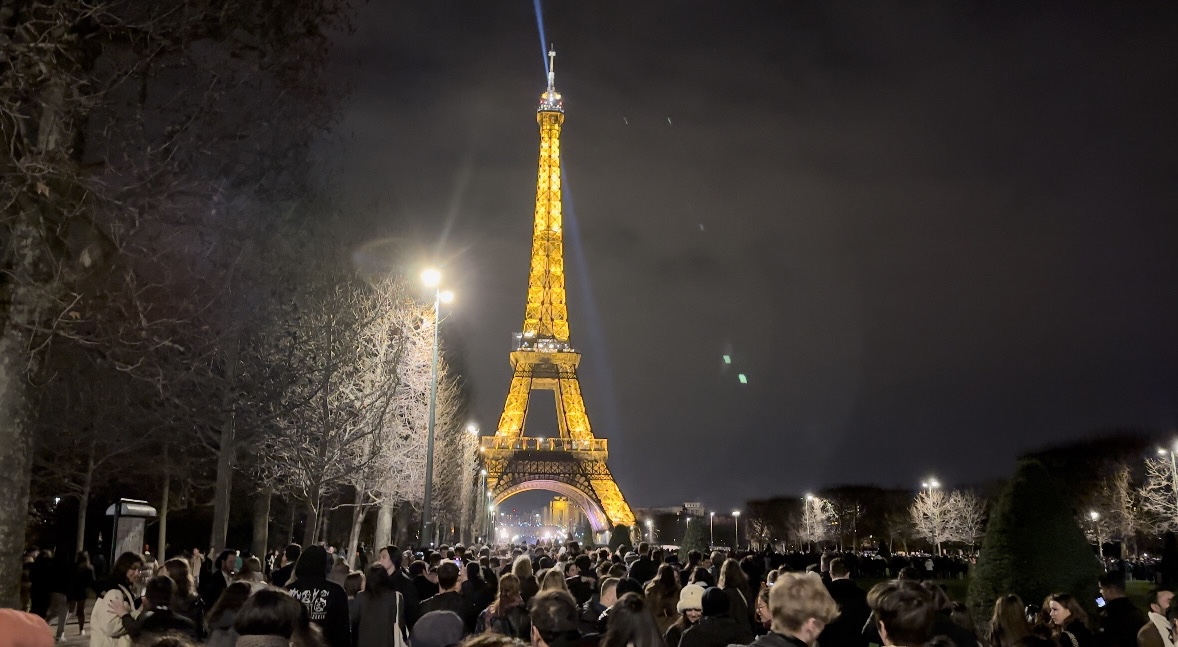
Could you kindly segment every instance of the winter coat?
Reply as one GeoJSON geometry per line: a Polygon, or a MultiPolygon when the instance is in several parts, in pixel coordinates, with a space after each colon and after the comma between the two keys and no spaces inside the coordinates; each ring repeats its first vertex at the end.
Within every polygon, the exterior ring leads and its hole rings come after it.
{"type": "Polygon", "coordinates": [[[748,600],[747,594],[742,587],[732,586],[728,586],[722,590],[729,597],[729,606],[728,615],[737,622],[740,626],[750,637],[751,642],[753,634],[752,621],[752,614],[748,600]]]}
{"type": "Polygon", "coordinates": [[[868,644],[862,630],[870,615],[866,592],[852,581],[848,579],[837,579],[828,584],[826,588],[840,609],[838,618],[826,625],[818,639],[820,647],[864,647],[868,644]]]}
{"type": "Polygon", "coordinates": [[[749,647],[806,647],[805,643],[798,639],[790,636],[786,636],[778,633],[770,632],[757,638],[749,647]]]}
{"type": "Polygon", "coordinates": [[[393,647],[397,645],[396,632],[403,630],[403,619],[399,617],[403,604],[401,596],[397,591],[388,591],[378,596],[365,591],[358,594],[351,605],[351,623],[356,632],[356,647],[393,647]]]}
{"type": "Polygon", "coordinates": [[[475,624],[475,635],[491,632],[525,641],[530,641],[531,635],[530,618],[525,606],[520,603],[509,607],[502,613],[496,613],[493,607],[489,607],[480,614],[475,624]]]}
{"type": "Polygon", "coordinates": [[[128,588],[121,584],[108,589],[96,602],[92,610],[90,620],[90,647],[132,647],[132,638],[125,630],[120,617],[109,610],[109,604],[112,600],[122,602],[128,602],[131,606],[133,615],[137,615],[136,600],[128,588]]]}
{"type": "Polygon", "coordinates": [[[351,647],[350,615],[346,593],[339,585],[328,581],[325,576],[317,578],[300,576],[286,587],[290,594],[301,602],[308,613],[309,619],[321,629],[328,647],[351,647]]]}
{"type": "Polygon", "coordinates": [[[725,647],[732,644],[746,645],[755,640],[751,630],[744,627],[729,615],[706,616],[684,632],[679,643],[679,647],[725,647]]]}

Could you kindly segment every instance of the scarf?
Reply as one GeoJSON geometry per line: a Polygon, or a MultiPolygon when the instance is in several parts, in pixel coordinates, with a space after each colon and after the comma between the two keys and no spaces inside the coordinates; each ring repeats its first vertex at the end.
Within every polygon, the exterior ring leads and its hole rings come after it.
{"type": "Polygon", "coordinates": [[[1170,635],[1170,626],[1165,616],[1150,611],[1148,614],[1149,619],[1159,632],[1164,643],[1165,647],[1175,647],[1170,635]]]}

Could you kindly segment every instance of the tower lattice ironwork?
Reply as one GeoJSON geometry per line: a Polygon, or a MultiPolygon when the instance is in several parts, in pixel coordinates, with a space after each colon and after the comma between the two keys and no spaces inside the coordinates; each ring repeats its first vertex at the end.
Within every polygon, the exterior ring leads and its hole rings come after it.
{"type": "Polygon", "coordinates": [[[554,51],[549,51],[548,87],[541,97],[537,113],[540,136],[539,157],[527,301],[522,331],[515,334],[510,362],[514,373],[495,436],[481,439],[488,486],[496,502],[529,489],[546,489],[567,496],[583,508],[595,531],[604,531],[617,524],[634,525],[634,516],[607,467],[607,440],[594,437],[582,396],[577,371],[581,356],[571,345],[566,303],[561,198],[560,134],[564,119],[563,101],[554,86],[554,51]],[[542,438],[523,435],[531,394],[540,390],[554,392],[559,436],[542,438]]]}

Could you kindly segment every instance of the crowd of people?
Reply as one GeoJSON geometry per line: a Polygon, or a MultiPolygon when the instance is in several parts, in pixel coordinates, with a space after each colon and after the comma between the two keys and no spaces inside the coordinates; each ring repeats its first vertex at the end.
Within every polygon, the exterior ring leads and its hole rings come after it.
{"type": "Polygon", "coordinates": [[[366,552],[350,562],[327,547],[295,545],[261,558],[224,550],[212,561],[195,551],[160,562],[131,551],[120,556],[103,578],[82,552],[70,567],[53,568],[52,555],[32,562],[28,602],[31,613],[57,621],[59,640],[69,611],[74,610],[80,631],[90,630],[90,647],[469,647],[719,647],[746,645],[753,647],[860,647],[933,645],[939,647],[1175,647],[1173,592],[1159,587],[1150,592],[1147,611],[1138,610],[1126,596],[1123,571],[1108,571],[1098,580],[1103,605],[1095,618],[1068,592],[1055,593],[1038,605],[1027,606],[1016,594],[996,599],[991,617],[976,624],[963,604],[926,576],[938,570],[917,556],[888,562],[885,572],[889,578],[866,591],[854,579],[861,573],[874,575],[879,565],[850,554],[800,562],[785,555],[688,552],[682,555],[643,543],[634,551],[584,550],[574,541],[564,545],[491,547],[444,546],[424,553],[384,546],[369,565],[366,552]],[[89,587],[99,596],[87,620],[77,605],[89,587]],[[42,576],[60,581],[58,585],[38,586],[42,576]]]}

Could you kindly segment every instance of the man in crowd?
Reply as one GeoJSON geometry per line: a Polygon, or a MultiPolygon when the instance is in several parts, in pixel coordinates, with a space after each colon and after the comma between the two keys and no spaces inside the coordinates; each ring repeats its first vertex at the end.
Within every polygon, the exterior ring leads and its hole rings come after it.
{"type": "Polygon", "coordinates": [[[1102,630],[1104,647],[1136,647],[1138,631],[1149,621],[1140,610],[1136,608],[1125,594],[1125,583],[1123,571],[1116,570],[1103,573],[1098,580],[1101,595],[1107,603],[1100,611],[1099,619],[1102,630]]]}
{"type": "Polygon", "coordinates": [[[200,595],[206,608],[211,609],[228,586],[233,580],[234,570],[237,554],[232,550],[224,550],[218,556],[214,563],[215,571],[205,576],[200,595]]]}
{"type": "Polygon", "coordinates": [[[270,583],[275,586],[280,587],[284,587],[289,583],[294,570],[294,566],[302,552],[302,546],[296,543],[291,543],[286,548],[281,558],[280,568],[274,570],[271,574],[270,583]]]}
{"type": "Polygon", "coordinates": [[[1170,635],[1170,625],[1165,614],[1175,596],[1172,591],[1164,587],[1151,589],[1146,600],[1149,606],[1148,621],[1137,633],[1137,647],[1174,647],[1170,635]]]}
{"type": "Polygon", "coordinates": [[[606,629],[606,612],[617,601],[616,590],[620,579],[609,577],[602,579],[599,593],[595,595],[582,606],[580,612],[580,630],[583,634],[598,633],[604,633],[606,629]]]}
{"type": "Polygon", "coordinates": [[[395,544],[381,548],[379,555],[379,562],[390,576],[392,588],[402,595],[404,606],[404,616],[407,627],[412,627],[419,615],[418,610],[420,599],[417,593],[417,589],[409,575],[402,567],[403,561],[403,555],[395,544]]]}
{"type": "Polygon", "coordinates": [[[923,645],[932,639],[936,614],[936,608],[930,595],[918,582],[910,580],[891,580],[877,585],[868,593],[868,601],[874,626],[884,646],[915,645],[923,645]]]}
{"type": "Polygon", "coordinates": [[[629,577],[634,579],[643,585],[657,575],[658,565],[651,559],[650,548],[648,542],[640,542],[638,546],[638,559],[629,566],[629,577]]]}
{"type": "MultiPolygon", "coordinates": [[[[578,628],[577,605],[571,594],[563,590],[550,590],[538,593],[530,602],[531,643],[532,647],[577,647],[582,643],[581,634],[578,628]]],[[[596,645],[598,641],[594,640],[590,643],[596,645]]]]}
{"type": "Polygon", "coordinates": [[[831,581],[825,586],[840,610],[838,618],[829,623],[819,638],[819,643],[824,647],[864,647],[868,644],[861,631],[871,613],[867,603],[867,593],[851,580],[849,568],[843,559],[835,558],[829,562],[829,573],[831,581]]]}
{"type": "Polygon", "coordinates": [[[459,584],[460,570],[455,562],[447,560],[441,562],[437,568],[437,583],[440,591],[435,595],[418,603],[420,615],[434,611],[453,611],[461,617],[467,612],[465,600],[461,594],[459,584]]]}
{"type": "Polygon", "coordinates": [[[825,628],[839,615],[838,606],[827,590],[817,573],[787,573],[779,577],[770,590],[769,605],[772,619],[770,632],[758,638],[752,643],[752,647],[811,647],[817,643],[825,628]]]}

